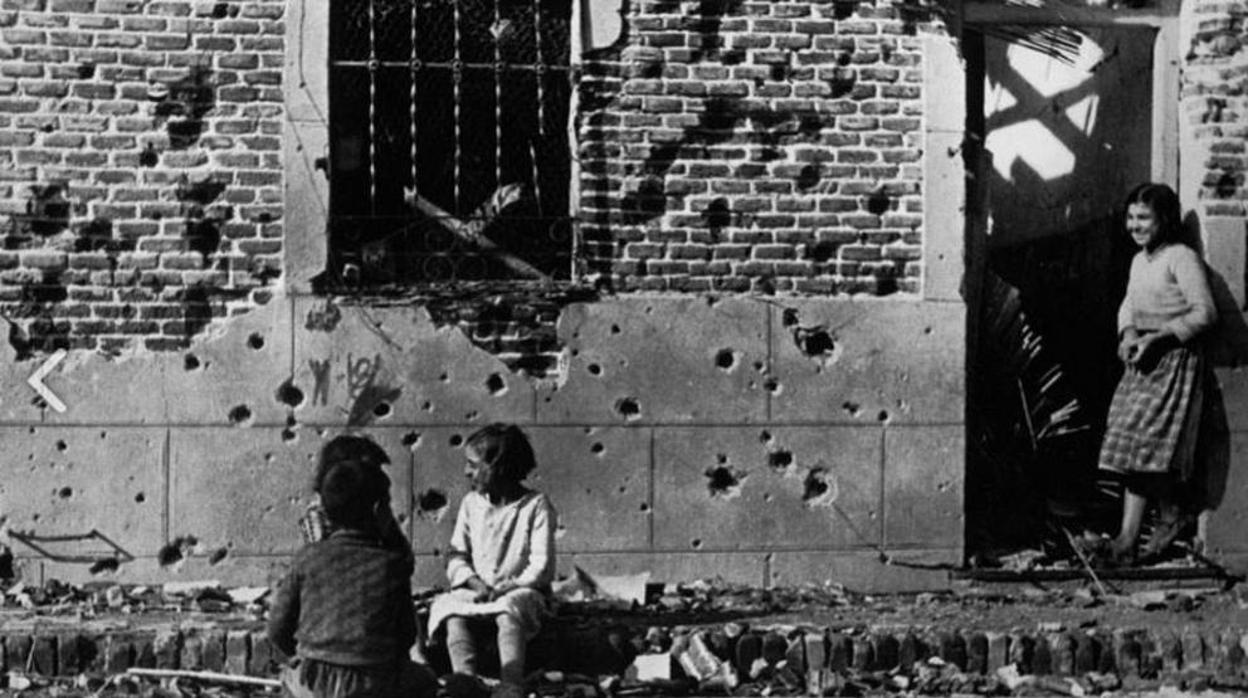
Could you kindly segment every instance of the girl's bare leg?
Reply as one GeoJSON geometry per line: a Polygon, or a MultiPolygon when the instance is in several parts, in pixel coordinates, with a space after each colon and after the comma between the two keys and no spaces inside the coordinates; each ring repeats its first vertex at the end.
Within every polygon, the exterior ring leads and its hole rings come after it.
{"type": "Polygon", "coordinates": [[[1140,494],[1127,490],[1124,492],[1123,515],[1120,532],[1113,542],[1113,549],[1116,554],[1126,554],[1133,551],[1140,532],[1143,517],[1148,500],[1140,494]]]}
{"type": "Polygon", "coordinates": [[[472,636],[469,620],[463,617],[453,616],[446,619],[447,647],[453,673],[478,675],[478,667],[476,646],[472,636]]]}
{"type": "Polygon", "coordinates": [[[499,677],[501,682],[519,685],[523,685],[526,644],[523,631],[517,620],[505,614],[500,614],[497,618],[497,640],[500,664],[500,673],[499,677]]]}

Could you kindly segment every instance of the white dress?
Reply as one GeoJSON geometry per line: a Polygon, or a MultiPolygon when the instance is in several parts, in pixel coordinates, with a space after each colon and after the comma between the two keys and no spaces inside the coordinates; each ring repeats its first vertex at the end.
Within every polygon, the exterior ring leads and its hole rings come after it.
{"type": "Polygon", "coordinates": [[[556,512],[545,494],[530,491],[515,502],[495,506],[482,494],[470,491],[461,502],[451,540],[447,570],[451,591],[434,598],[430,611],[429,632],[436,632],[448,616],[494,616],[504,612],[518,620],[528,639],[540,630],[542,617],[548,613],[547,594],[555,573],[555,546],[556,512]],[[488,585],[505,593],[492,602],[473,602],[475,592],[464,585],[475,575],[488,585]]]}

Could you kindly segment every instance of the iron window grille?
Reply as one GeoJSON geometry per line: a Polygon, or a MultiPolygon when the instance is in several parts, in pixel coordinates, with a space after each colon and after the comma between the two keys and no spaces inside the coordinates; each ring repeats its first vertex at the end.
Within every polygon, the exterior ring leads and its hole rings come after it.
{"type": "Polygon", "coordinates": [[[570,63],[571,0],[333,0],[330,11],[330,272],[338,281],[366,286],[439,284],[448,282],[511,279],[568,279],[573,258],[573,223],[569,208],[571,163],[568,123],[572,86],[570,63]]]}

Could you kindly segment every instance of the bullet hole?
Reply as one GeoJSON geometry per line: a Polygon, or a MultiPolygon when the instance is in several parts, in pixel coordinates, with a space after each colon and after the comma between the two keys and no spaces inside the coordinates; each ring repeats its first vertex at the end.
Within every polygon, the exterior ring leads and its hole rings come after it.
{"type": "Polygon", "coordinates": [[[730,225],[732,220],[732,212],[726,199],[721,197],[713,200],[707,205],[706,209],[702,211],[701,216],[704,222],[709,229],[718,230],[730,225]]]}
{"type": "Polygon", "coordinates": [[[201,365],[199,358],[194,354],[187,354],[184,358],[184,370],[191,371],[198,369],[201,365]]]}
{"type": "Polygon", "coordinates": [[[163,567],[167,567],[175,564],[188,557],[198,543],[197,537],[191,536],[179,536],[169,543],[162,547],[158,553],[158,562],[163,567]]]}
{"type": "Polygon", "coordinates": [[[774,437],[768,430],[764,430],[760,432],[759,441],[764,444],[770,444],[774,437]]]}
{"type": "Polygon", "coordinates": [[[192,181],[184,177],[179,183],[174,192],[176,198],[181,201],[206,206],[217,200],[225,191],[228,187],[227,182],[210,177],[192,181]]]}
{"type": "Polygon", "coordinates": [[[617,324],[613,324],[610,329],[610,333],[614,335],[616,334],[620,334],[622,330],[617,324]]]}
{"type": "Polygon", "coordinates": [[[814,358],[828,358],[833,356],[837,347],[834,339],[823,325],[811,327],[794,327],[793,332],[794,339],[798,347],[806,356],[814,358]]]}
{"type": "Polygon", "coordinates": [[[159,154],[152,143],[148,143],[145,149],[139,155],[139,164],[144,167],[154,167],[158,164],[159,158],[159,154]]]}
{"type": "Polygon", "coordinates": [[[90,575],[98,575],[116,572],[120,567],[120,561],[116,558],[104,558],[94,561],[89,568],[90,575]]]}
{"type": "Polygon", "coordinates": [[[888,211],[891,207],[891,200],[887,193],[882,190],[879,190],[870,195],[867,199],[866,204],[867,211],[875,215],[882,215],[888,211]]]}
{"type": "Polygon", "coordinates": [[[839,493],[835,478],[825,467],[811,468],[804,479],[802,501],[809,506],[830,504],[836,500],[839,493]]]}
{"type": "Polygon", "coordinates": [[[770,493],[765,493],[763,497],[763,502],[769,503],[774,500],[774,495],[770,493]]]}
{"type": "Polygon", "coordinates": [[[58,440],[56,443],[56,450],[60,452],[64,452],[68,449],[67,443],[63,440],[58,440]]]}
{"type": "Polygon", "coordinates": [[[641,409],[638,400],[632,397],[625,397],[616,401],[614,408],[616,412],[626,420],[631,421],[639,419],[641,415],[641,409]]]}
{"type": "Polygon", "coordinates": [[[96,66],[92,63],[86,62],[79,65],[77,69],[77,75],[79,79],[85,80],[92,79],[96,72],[96,66]]]}
{"type": "Polygon", "coordinates": [[[224,19],[230,15],[230,7],[228,2],[219,2],[214,5],[211,13],[212,19],[224,19]]]}
{"type": "Polygon", "coordinates": [[[353,402],[347,417],[347,424],[351,426],[364,426],[377,417],[383,417],[390,414],[391,405],[399,399],[402,392],[400,388],[391,388],[369,382],[360,392],[353,402]]]}
{"type": "Polygon", "coordinates": [[[421,434],[416,431],[405,433],[400,440],[403,446],[410,449],[414,449],[419,445],[421,438],[421,434]]]}
{"type": "Polygon", "coordinates": [[[716,353],[715,363],[718,368],[726,372],[732,371],[736,364],[736,357],[733,351],[729,349],[721,349],[716,353]]]}
{"type": "Polygon", "coordinates": [[[382,418],[389,416],[392,412],[392,408],[390,404],[386,402],[381,402],[374,406],[372,412],[375,417],[382,418]]]}
{"type": "Polygon", "coordinates": [[[281,384],[276,393],[276,400],[281,403],[286,405],[291,408],[296,408],[300,406],[304,400],[304,393],[288,379],[281,384]]]}
{"type": "Polygon", "coordinates": [[[146,496],[144,492],[138,492],[134,497],[135,503],[143,504],[146,500],[146,496]]]}
{"type": "Polygon", "coordinates": [[[877,416],[877,420],[882,423],[889,421],[891,417],[890,413],[886,410],[880,410],[877,416]]]}
{"type": "Polygon", "coordinates": [[[428,489],[418,496],[415,503],[417,516],[423,519],[441,520],[448,506],[448,499],[444,493],[436,489],[428,489]]]}
{"type": "Polygon", "coordinates": [[[926,335],[931,335],[933,332],[933,328],[929,326],[923,329],[923,334],[926,335]]]}
{"type": "Polygon", "coordinates": [[[650,510],[650,504],[642,502],[639,506],[639,511],[643,513],[648,513],[650,510]]]}
{"type": "Polygon", "coordinates": [[[251,419],[252,415],[251,410],[245,405],[238,405],[231,409],[228,415],[229,421],[236,426],[240,426],[246,424],[251,419]]]}
{"type": "Polygon", "coordinates": [[[785,308],[782,313],[782,325],[787,328],[798,324],[798,314],[795,308],[785,308]]]}
{"type": "Polygon", "coordinates": [[[721,453],[716,455],[716,459],[717,463],[722,465],[727,463],[729,459],[726,454],[721,453]]]}
{"type": "Polygon", "coordinates": [[[444,382],[449,382],[450,378],[448,373],[445,372],[439,375],[439,381],[444,382]]]}
{"type": "Polygon", "coordinates": [[[218,564],[224,560],[228,555],[229,552],[227,547],[221,547],[213,551],[208,558],[208,562],[209,566],[218,564]]]}
{"type": "Polygon", "coordinates": [[[849,416],[854,417],[859,416],[861,409],[858,403],[850,401],[847,401],[842,404],[842,408],[849,416]]]}
{"type": "Polygon", "coordinates": [[[601,455],[605,451],[605,447],[602,443],[596,442],[592,444],[590,449],[593,454],[597,455],[601,455]]]}
{"type": "Polygon", "coordinates": [[[73,488],[66,486],[59,489],[56,493],[59,498],[64,499],[69,499],[73,494],[73,488]]]}
{"type": "Polygon", "coordinates": [[[740,481],[743,474],[736,472],[723,465],[705,470],[708,490],[713,498],[731,498],[740,495],[740,481]]]}
{"type": "Polygon", "coordinates": [[[475,410],[471,410],[465,414],[465,420],[468,421],[476,420],[479,416],[479,412],[475,410]]]}
{"type": "Polygon", "coordinates": [[[30,230],[37,235],[45,237],[61,233],[68,227],[71,211],[71,202],[67,197],[70,188],[67,182],[59,181],[44,185],[31,185],[32,199],[27,202],[27,214],[25,218],[29,223],[30,230]]]}
{"type": "Polygon", "coordinates": [[[496,373],[492,373],[487,379],[485,385],[490,394],[497,396],[504,394],[507,389],[506,383],[500,374],[496,373]]]}
{"type": "Polygon", "coordinates": [[[252,333],[247,340],[247,345],[254,350],[259,350],[263,348],[265,344],[264,337],[259,333],[252,333]]]}
{"type": "Polygon", "coordinates": [[[1217,180],[1214,187],[1215,196],[1218,198],[1230,198],[1235,196],[1241,185],[1243,180],[1243,176],[1233,174],[1230,172],[1224,172],[1217,180]]]}
{"type": "Polygon", "coordinates": [[[448,442],[451,447],[457,448],[461,446],[463,442],[463,437],[459,434],[454,434],[449,438],[448,442]]]}
{"type": "Polygon", "coordinates": [[[426,400],[422,402],[421,408],[427,412],[432,412],[434,408],[431,401],[426,400]]]}
{"type": "Polygon", "coordinates": [[[774,377],[770,377],[765,380],[763,385],[766,390],[774,395],[781,393],[781,386],[778,380],[774,377]]]}
{"type": "Polygon", "coordinates": [[[295,441],[297,437],[296,431],[290,428],[285,428],[281,433],[281,437],[283,441],[289,443],[295,441]]]}
{"type": "Polygon", "coordinates": [[[793,465],[794,460],[792,452],[781,450],[768,454],[768,464],[772,469],[781,471],[786,469],[793,465]]]}
{"type": "Polygon", "coordinates": [[[821,177],[821,172],[819,166],[813,163],[809,163],[801,169],[795,181],[796,187],[802,191],[807,191],[813,188],[819,184],[821,177]]]}
{"type": "Polygon", "coordinates": [[[592,363],[587,366],[587,370],[591,375],[596,376],[600,376],[602,373],[602,369],[600,365],[596,363],[592,363]]]}

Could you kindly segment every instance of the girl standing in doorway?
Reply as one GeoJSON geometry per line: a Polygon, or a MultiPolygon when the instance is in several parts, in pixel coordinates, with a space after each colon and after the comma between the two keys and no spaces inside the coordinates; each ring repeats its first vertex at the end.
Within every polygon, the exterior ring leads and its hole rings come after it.
{"type": "Polygon", "coordinates": [[[1119,356],[1126,368],[1112,399],[1099,458],[1099,468],[1124,473],[1125,489],[1121,528],[1108,547],[1111,563],[1134,564],[1142,520],[1150,502],[1158,504],[1160,521],[1144,553],[1146,557],[1163,552],[1187,523],[1185,511],[1196,468],[1196,445],[1205,393],[1212,378],[1201,347],[1204,334],[1214,325],[1217,315],[1203,260],[1196,251],[1182,241],[1181,207],[1175,191],[1163,184],[1140,184],[1126,199],[1126,230],[1140,249],[1132,260],[1126,294],[1118,313],[1119,356]]]}

